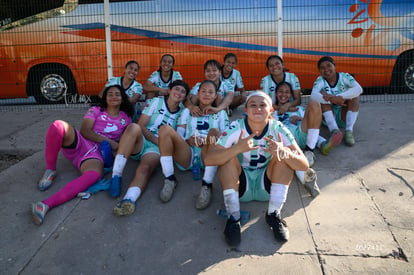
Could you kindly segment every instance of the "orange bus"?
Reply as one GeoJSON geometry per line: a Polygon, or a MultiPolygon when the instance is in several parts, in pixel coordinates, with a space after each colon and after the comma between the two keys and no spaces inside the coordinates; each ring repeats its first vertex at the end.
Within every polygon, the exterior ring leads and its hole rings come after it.
{"type": "MultiPolygon", "coordinates": [[[[321,56],[330,55],[337,61],[337,70],[349,72],[365,87],[390,86],[394,92],[414,92],[414,2],[410,0],[296,0],[284,1],[282,6],[283,38],[283,48],[278,48],[278,16],[276,1],[256,0],[199,1],[193,0],[166,0],[124,1],[110,0],[111,42],[114,76],[122,75],[124,63],[131,59],[137,60],[141,67],[137,80],[143,84],[153,71],[158,68],[160,57],[167,52],[175,56],[176,63],[174,67],[190,85],[203,79],[203,64],[208,59],[216,59],[222,63],[225,53],[232,52],[238,56],[238,69],[241,73],[247,90],[260,88],[260,79],[268,74],[265,63],[267,57],[282,50],[286,67],[297,75],[303,89],[311,89],[318,74],[316,63],[321,56]]],[[[47,103],[62,102],[67,95],[97,95],[108,77],[105,42],[104,2],[95,0],[42,0],[5,0],[0,8],[0,98],[20,98],[34,96],[38,102],[47,103]]]]}

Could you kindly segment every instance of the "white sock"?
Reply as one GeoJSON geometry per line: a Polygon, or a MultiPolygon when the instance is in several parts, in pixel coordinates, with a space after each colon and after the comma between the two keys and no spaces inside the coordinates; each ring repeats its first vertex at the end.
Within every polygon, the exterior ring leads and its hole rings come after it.
{"type": "Polygon", "coordinates": [[[331,132],[336,129],[337,130],[339,130],[334,116],[333,111],[327,111],[323,113],[323,116],[330,132],[331,132]]]}
{"type": "Polygon", "coordinates": [[[124,198],[126,201],[126,199],[130,200],[134,202],[139,198],[142,192],[140,188],[136,186],[132,186],[134,187],[129,187],[126,194],[125,194],[124,198]]]}
{"type": "Polygon", "coordinates": [[[326,139],[320,136],[319,135],[317,143],[317,147],[320,148],[322,143],[326,141],[326,139]]]}
{"type": "Polygon", "coordinates": [[[233,189],[225,189],[227,190],[223,190],[224,203],[225,205],[228,217],[233,216],[235,220],[241,219],[240,218],[240,210],[239,193],[233,189]]]}
{"type": "Polygon", "coordinates": [[[346,130],[348,130],[352,131],[355,123],[357,119],[358,113],[359,112],[347,111],[346,116],[346,130]]]}
{"type": "Polygon", "coordinates": [[[313,150],[315,147],[318,140],[319,134],[319,129],[308,129],[307,133],[307,137],[306,144],[309,148],[313,150]]]}
{"type": "Polygon", "coordinates": [[[295,173],[300,182],[303,184],[305,183],[304,178],[305,171],[301,171],[295,170],[295,173]]]}
{"type": "Polygon", "coordinates": [[[120,154],[117,154],[115,158],[114,165],[113,164],[112,178],[113,176],[117,176],[121,177],[127,161],[127,157],[126,159],[125,156],[120,154]]]}
{"type": "Polygon", "coordinates": [[[160,158],[161,168],[162,166],[162,171],[164,175],[166,178],[174,174],[173,157],[171,156],[161,156],[160,158]]]}
{"type": "Polygon", "coordinates": [[[210,184],[213,183],[215,175],[217,170],[217,166],[206,166],[205,169],[203,179],[206,183],[210,184]]]}
{"type": "Polygon", "coordinates": [[[275,211],[279,214],[285,202],[287,197],[288,189],[289,185],[282,184],[278,183],[272,183],[270,192],[270,196],[268,210],[268,214],[274,213],[275,211]]]}

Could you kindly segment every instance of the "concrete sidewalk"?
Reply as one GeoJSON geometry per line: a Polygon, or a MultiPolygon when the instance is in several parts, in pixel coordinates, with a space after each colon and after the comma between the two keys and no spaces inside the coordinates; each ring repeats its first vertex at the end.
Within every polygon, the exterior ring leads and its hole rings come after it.
{"type": "MultiPolygon", "coordinates": [[[[200,273],[217,274],[414,274],[414,107],[412,103],[363,103],[355,129],[356,145],[351,148],[341,145],[328,156],[318,154],[314,168],[317,172],[321,195],[312,200],[302,186],[293,181],[282,214],[288,222],[291,238],[284,246],[275,241],[263,218],[268,204],[264,202],[241,203],[242,210],[250,211],[251,219],[242,229],[242,242],[237,251],[226,246],[223,235],[225,219],[216,215],[216,210],[224,207],[220,188],[217,179],[213,190],[213,204],[201,212],[193,207],[201,184],[193,182],[190,173],[176,173],[180,182],[172,200],[164,205],[159,199],[159,191],[162,186],[162,174],[160,170],[156,172],[143,196],[138,200],[137,211],[130,217],[120,218],[113,215],[112,210],[117,201],[104,192],[93,195],[89,200],[74,199],[50,211],[41,227],[34,225],[31,216],[31,203],[48,197],[78,175],[72,164],[60,155],[58,162],[58,175],[53,186],[45,192],[38,191],[37,182],[44,170],[44,141],[47,128],[54,119],[62,119],[68,121],[78,128],[86,110],[73,110],[30,112],[1,112],[0,153],[33,153],[33,155],[0,173],[1,224],[0,229],[0,274],[196,274],[200,273]]],[[[137,162],[129,160],[125,173],[123,193],[134,174],[137,162]]],[[[239,109],[233,118],[242,115],[239,109]]]]}

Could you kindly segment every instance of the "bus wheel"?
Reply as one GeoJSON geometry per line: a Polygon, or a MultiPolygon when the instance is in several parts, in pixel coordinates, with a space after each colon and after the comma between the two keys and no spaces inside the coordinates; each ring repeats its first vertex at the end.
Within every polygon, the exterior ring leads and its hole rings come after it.
{"type": "Polygon", "coordinates": [[[398,58],[397,63],[394,68],[392,80],[392,85],[393,93],[414,93],[414,52],[410,52],[405,54],[398,58]]]}
{"type": "Polygon", "coordinates": [[[37,103],[42,104],[57,104],[65,102],[65,97],[76,95],[77,93],[75,82],[73,77],[71,73],[67,67],[57,64],[50,64],[46,65],[42,65],[30,72],[29,77],[28,86],[29,84],[29,94],[35,97],[37,103]]]}

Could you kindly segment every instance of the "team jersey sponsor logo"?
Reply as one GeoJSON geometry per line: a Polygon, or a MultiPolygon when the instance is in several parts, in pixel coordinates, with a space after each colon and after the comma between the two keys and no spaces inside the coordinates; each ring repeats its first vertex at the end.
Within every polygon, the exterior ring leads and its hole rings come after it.
{"type": "Polygon", "coordinates": [[[108,123],[104,130],[104,132],[108,133],[109,132],[113,132],[118,130],[118,128],[115,124],[109,123],[108,123]]]}
{"type": "Polygon", "coordinates": [[[208,130],[209,128],[209,123],[206,121],[198,121],[197,124],[196,129],[199,130],[208,130]]]}

